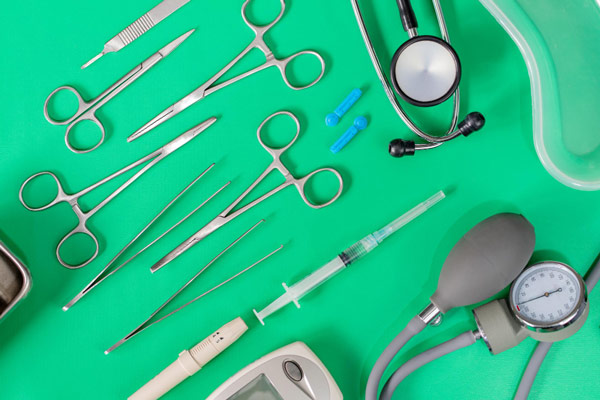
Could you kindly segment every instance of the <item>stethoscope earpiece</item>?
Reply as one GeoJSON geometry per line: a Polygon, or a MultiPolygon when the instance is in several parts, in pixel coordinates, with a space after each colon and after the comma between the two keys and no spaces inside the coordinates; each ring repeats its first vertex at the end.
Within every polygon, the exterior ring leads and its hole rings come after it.
{"type": "Polygon", "coordinates": [[[485,118],[481,113],[477,112],[472,112],[466,115],[465,119],[458,124],[457,129],[460,133],[462,135],[466,137],[470,135],[470,134],[483,128],[485,124],[485,118]]]}
{"type": "Polygon", "coordinates": [[[416,150],[415,141],[408,141],[401,139],[394,139],[389,143],[389,147],[388,151],[391,156],[398,158],[405,156],[413,156],[416,150]]]}

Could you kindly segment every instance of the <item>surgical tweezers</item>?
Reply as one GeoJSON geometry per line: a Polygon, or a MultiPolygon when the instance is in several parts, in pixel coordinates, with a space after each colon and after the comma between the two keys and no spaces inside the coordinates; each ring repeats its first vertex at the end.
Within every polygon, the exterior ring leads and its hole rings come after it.
{"type": "Polygon", "coordinates": [[[205,271],[225,253],[241,240],[265,220],[261,220],[239,237],[222,251],[198,272],[160,306],[141,324],[117,343],[104,352],[108,354],[135,336],[151,326],[158,323],[200,299],[243,274],[270,257],[282,249],[284,245],[281,245],[276,249],[244,269],[203,293],[162,317],[152,321],[163,308],[164,308],[184,290],[199,276],[205,271]]]}

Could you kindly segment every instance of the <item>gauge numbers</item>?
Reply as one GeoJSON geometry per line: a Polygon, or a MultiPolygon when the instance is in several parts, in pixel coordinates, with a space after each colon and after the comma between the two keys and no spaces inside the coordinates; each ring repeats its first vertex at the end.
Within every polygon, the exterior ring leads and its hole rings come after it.
{"type": "Polygon", "coordinates": [[[556,262],[544,262],[533,266],[525,270],[515,281],[511,289],[510,298],[511,306],[517,317],[527,324],[534,327],[545,327],[555,325],[570,318],[579,307],[584,298],[583,292],[584,290],[581,278],[576,272],[566,265],[556,262]]]}

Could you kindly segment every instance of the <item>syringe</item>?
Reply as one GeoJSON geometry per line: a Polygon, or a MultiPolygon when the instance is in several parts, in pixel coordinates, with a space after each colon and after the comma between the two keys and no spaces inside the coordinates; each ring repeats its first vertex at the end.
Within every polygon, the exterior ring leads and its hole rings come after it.
{"type": "Polygon", "coordinates": [[[253,310],[259,321],[264,325],[264,319],[270,315],[291,302],[300,308],[299,300],[314,289],[343,269],[358,260],[378,246],[381,242],[408,223],[445,198],[444,191],[440,191],[434,195],[384,227],[368,235],[345,250],[332,260],[300,281],[290,287],[283,283],[285,293],[270,304],[260,312],[253,310]]]}

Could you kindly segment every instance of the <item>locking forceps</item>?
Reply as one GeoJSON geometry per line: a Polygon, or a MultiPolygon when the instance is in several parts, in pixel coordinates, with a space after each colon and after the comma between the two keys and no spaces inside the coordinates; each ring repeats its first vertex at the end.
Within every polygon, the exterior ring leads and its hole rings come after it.
{"type": "Polygon", "coordinates": [[[99,252],[99,244],[97,238],[87,227],[87,221],[120,193],[151,168],[172,153],[192,140],[215,122],[216,118],[212,117],[181,135],[166,145],[124,168],[116,172],[96,183],[74,194],[67,194],[57,176],[51,172],[40,172],[27,179],[22,185],[19,192],[19,198],[24,207],[31,211],[40,211],[48,209],[64,201],[70,205],[78,220],[77,226],[64,236],[57,246],[56,253],[59,262],[65,267],[71,269],[81,268],[95,259],[99,252]],[[56,198],[47,204],[39,207],[33,207],[27,204],[23,194],[27,185],[40,176],[49,176],[54,179],[57,189],[56,198]],[[95,245],[95,253],[89,258],[80,264],[70,264],[64,261],[60,254],[60,250],[66,241],[77,234],[82,234],[91,238],[95,245]],[[146,164],[129,179],[92,209],[88,211],[84,211],[80,208],[79,199],[94,190],[117,177],[144,164],[146,164]]]}
{"type": "Polygon", "coordinates": [[[119,80],[94,99],[89,101],[85,101],[77,89],[67,85],[59,87],[52,92],[47,98],[44,105],[44,114],[47,121],[54,125],[67,125],[65,136],[65,142],[68,148],[73,152],[81,154],[90,152],[96,149],[104,142],[105,136],[105,128],[101,121],[96,117],[96,111],[140,77],[157,63],[168,55],[192,34],[195,30],[191,30],[173,41],[164,47],[134,68],[119,80]],[[74,94],[78,101],[78,108],[74,115],[67,119],[63,120],[57,120],[50,115],[49,106],[50,101],[57,93],[63,91],[68,91],[74,94]],[[70,141],[70,135],[74,127],[81,122],[86,120],[92,122],[100,129],[101,135],[99,141],[90,148],[77,148],[70,141]]]}
{"type": "Polygon", "coordinates": [[[177,247],[151,267],[151,272],[155,272],[224,225],[268,198],[289,186],[295,186],[304,202],[310,207],[316,209],[325,207],[333,203],[341,195],[343,188],[343,180],[339,172],[331,168],[323,168],[316,170],[301,178],[295,178],[280,160],[281,156],[294,144],[300,134],[300,123],[295,115],[287,111],[281,111],[273,114],[263,121],[257,131],[258,140],[264,149],[272,156],[273,160],[260,176],[232,203],[220,214],[196,233],[177,247]],[[285,146],[281,148],[273,148],[265,144],[261,137],[261,131],[267,122],[280,114],[292,118],[296,125],[296,133],[292,140],[285,146]],[[333,173],[340,183],[337,193],[327,202],[320,204],[316,204],[310,201],[305,192],[305,185],[310,179],[321,172],[328,172],[333,173]],[[273,170],[278,170],[285,178],[284,182],[259,198],[236,210],[235,209],[254,188],[273,170]]]}
{"type": "Polygon", "coordinates": [[[240,80],[272,66],[276,66],[279,70],[286,85],[292,89],[297,90],[301,90],[312,86],[318,82],[323,76],[325,69],[325,63],[321,55],[313,51],[301,51],[284,59],[279,59],[274,56],[271,50],[264,41],[264,36],[283,16],[285,9],[285,0],[280,0],[281,8],[279,15],[270,24],[263,26],[259,26],[252,23],[247,17],[246,12],[246,8],[251,0],[246,0],[242,6],[242,18],[255,35],[254,40],[236,57],[220,71],[201,86],[185,97],[165,110],[127,138],[129,142],[135,140],[186,109],[210,94],[216,91],[240,80]],[[310,83],[303,86],[296,86],[289,81],[287,74],[287,68],[292,61],[302,55],[311,55],[317,57],[321,65],[321,73],[310,83]],[[215,83],[246,55],[255,48],[259,49],[266,55],[266,60],[262,65],[219,84],[215,83]]]}

